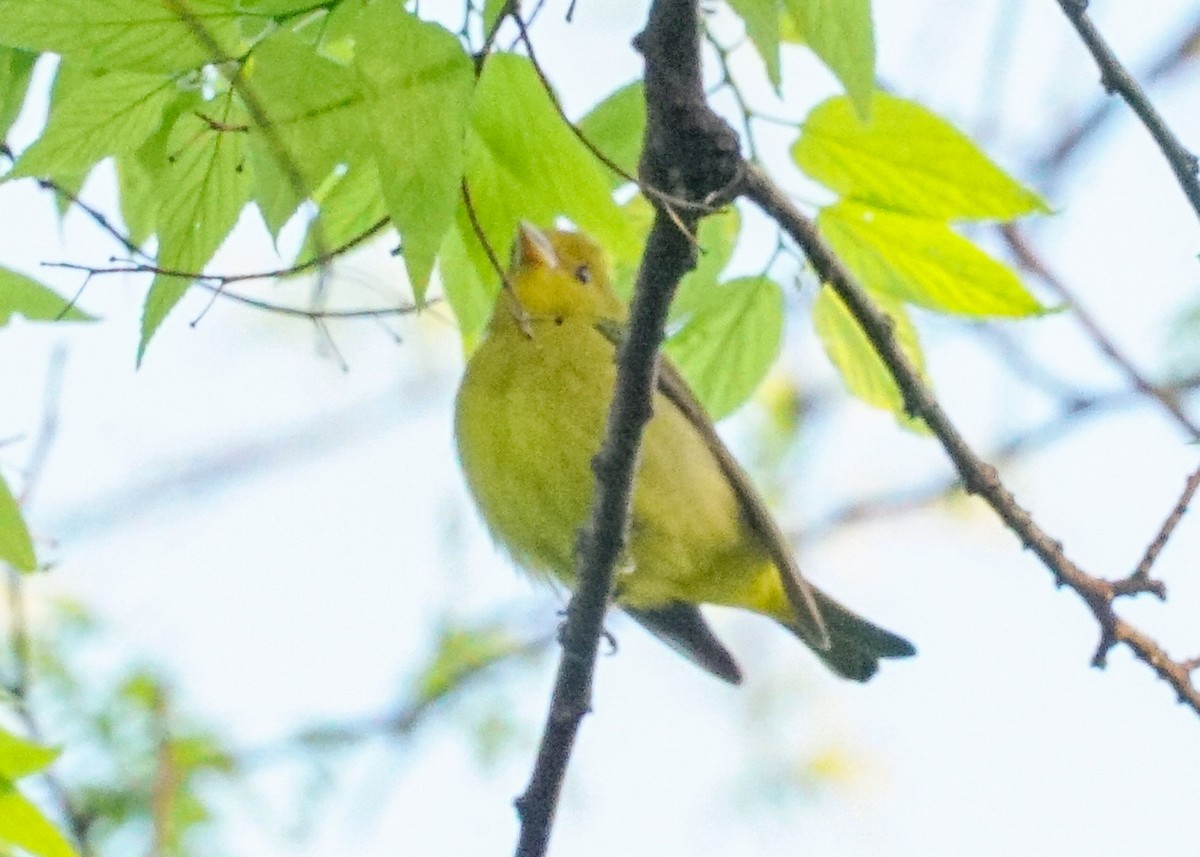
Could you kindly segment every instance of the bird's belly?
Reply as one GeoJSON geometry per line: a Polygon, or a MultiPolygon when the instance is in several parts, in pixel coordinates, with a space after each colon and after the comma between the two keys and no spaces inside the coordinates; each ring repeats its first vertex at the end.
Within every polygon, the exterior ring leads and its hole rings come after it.
{"type": "MultiPolygon", "coordinates": [[[[494,536],[530,571],[547,571],[569,584],[574,575],[576,534],[589,518],[596,480],[589,464],[602,442],[615,373],[612,345],[591,328],[573,331],[557,327],[536,331],[533,339],[507,346],[472,362],[459,397],[457,428],[459,447],[469,485],[494,536]],[[574,337],[569,346],[553,340],[560,334],[574,337]]],[[[627,552],[618,572],[617,599],[633,607],[648,607],[673,601],[737,603],[750,575],[762,570],[765,553],[746,530],[736,498],[701,436],[670,401],[658,394],[639,457],[627,552]]]]}

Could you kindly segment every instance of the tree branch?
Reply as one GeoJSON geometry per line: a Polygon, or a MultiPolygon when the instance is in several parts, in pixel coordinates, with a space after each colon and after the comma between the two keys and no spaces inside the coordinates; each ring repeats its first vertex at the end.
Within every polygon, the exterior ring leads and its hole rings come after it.
{"type": "Polygon", "coordinates": [[[1033,551],[1054,576],[1056,585],[1070,587],[1085,602],[1100,624],[1101,638],[1092,661],[1095,666],[1104,666],[1108,651],[1121,642],[1174,688],[1179,699],[1200,715],[1200,692],[1193,683],[1186,662],[1176,662],[1152,639],[1117,615],[1112,604],[1120,593],[1113,583],[1089,575],[1065,555],[1062,545],[1041,528],[1002,483],[995,468],[977,456],[947,416],[897,342],[892,321],[871,300],[824,243],[813,225],[758,168],[748,167],[744,193],[770,216],[799,244],[824,284],[835,290],[870,341],[898,385],[908,412],[926,423],[942,445],[961,477],[965,491],[982,497],[1025,547],[1033,551]]]}
{"type": "MultiPolygon", "coordinates": [[[[1047,176],[1061,172],[1075,156],[1081,152],[1089,141],[1093,140],[1113,115],[1114,102],[1106,98],[1100,98],[1083,118],[1069,126],[1066,131],[1049,149],[1038,164],[1039,170],[1047,176]]],[[[1182,32],[1181,36],[1140,76],[1147,85],[1152,86],[1174,75],[1194,63],[1200,53],[1200,17],[1196,17],[1182,32]]]]}
{"type": "Polygon", "coordinates": [[[644,56],[647,108],[646,138],[639,173],[643,182],[690,203],[676,212],[655,197],[656,212],[635,287],[628,335],[618,349],[616,380],[603,443],[592,464],[597,484],[591,517],[577,544],[577,581],[560,637],[563,649],[538,756],[526,791],[516,802],[522,825],[516,853],[520,857],[545,855],[564,776],[579,725],[590,706],[597,649],[618,563],[623,559],[636,463],[644,427],[651,420],[658,351],[670,302],[680,279],[695,263],[694,229],[704,209],[720,201],[736,180],[740,162],[736,134],[706,104],[701,81],[698,0],[654,0],[646,27],[635,43],[644,56]]]}
{"type": "Polygon", "coordinates": [[[1200,218],[1200,183],[1197,179],[1198,163],[1196,156],[1185,147],[1169,128],[1134,77],[1124,68],[1087,14],[1088,0],[1056,0],[1093,57],[1101,73],[1101,82],[1106,91],[1120,95],[1135,113],[1149,132],[1164,155],[1198,218],[1200,218]]]}

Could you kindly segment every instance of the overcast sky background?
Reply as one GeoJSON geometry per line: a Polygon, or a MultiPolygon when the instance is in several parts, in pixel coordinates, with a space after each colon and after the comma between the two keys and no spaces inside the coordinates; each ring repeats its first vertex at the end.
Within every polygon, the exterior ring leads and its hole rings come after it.
{"type": "MultiPolygon", "coordinates": [[[[0,438],[36,431],[53,352],[66,351],[58,434],[28,514],[42,557],[58,563],[35,591],[77,597],[106,620],[118,654],[164,665],[188,709],[248,747],[314,721],[384,712],[429,647],[439,617],[517,616],[550,630],[556,601],[519,577],[492,547],[468,504],[453,452],[450,411],[462,360],[452,321],[439,308],[418,319],[332,325],[347,372],[305,324],[190,294],[159,331],[139,372],[133,366],[145,280],[111,278],[89,284],[81,305],[105,320],[88,326],[10,324],[0,337],[0,438]]],[[[612,620],[621,648],[601,662],[594,711],[582,731],[553,848],[559,854],[919,855],[1016,853],[1194,855],[1200,720],[1120,649],[1105,673],[1087,667],[1098,633],[1088,613],[975,501],[835,531],[803,548],[802,563],[817,583],[917,644],[919,658],[887,665],[868,687],[838,682],[771,622],[725,612],[716,617],[749,678],[741,690],[722,686],[622,620],[612,620]],[[840,760],[839,772],[813,793],[768,793],[764,771],[805,765],[824,754],[840,760]]],[[[1037,187],[1027,162],[1100,93],[1096,71],[1055,3],[1045,0],[879,2],[875,3],[880,80],[978,134],[994,157],[1037,187]]],[[[258,782],[267,804],[232,798],[219,836],[230,854],[358,855],[508,853],[517,829],[511,802],[526,783],[532,742],[481,768],[464,728],[450,722],[398,751],[380,741],[358,756],[309,840],[289,844],[266,817],[285,814],[296,772],[277,770],[258,782]]],[[[1197,222],[1145,132],[1122,114],[1048,198],[1059,214],[1036,226],[1043,252],[1136,362],[1151,372],[1166,366],[1169,325],[1196,296],[1197,222]]],[[[1018,497],[1088,571],[1112,577],[1128,573],[1176,498],[1197,454],[1155,410],[1145,407],[1094,420],[1063,442],[1003,470],[1018,497]]],[[[887,416],[849,402],[822,416],[778,480],[790,486],[784,524],[801,531],[846,502],[950,473],[935,442],[900,431],[887,416]]],[[[1011,375],[965,324],[919,315],[933,378],[950,413],[981,448],[1050,414],[1045,398],[1011,375]]],[[[645,3],[580,1],[574,27],[561,26],[562,4],[550,3],[535,32],[539,54],[574,116],[641,70],[628,42],[644,19],[645,3]]],[[[103,262],[114,251],[78,213],[57,225],[50,196],[24,182],[0,186],[0,262],[74,293],[80,279],[38,267],[47,260],[103,262]]],[[[1186,520],[1158,565],[1172,600],[1122,603],[1122,610],[1182,658],[1199,653],[1200,580],[1194,567],[1200,523],[1186,520]]],[[[1097,23],[1132,69],[1141,70],[1195,14],[1194,3],[1092,3],[1097,23]]],[[[1060,375],[1089,389],[1119,389],[1121,381],[1066,315],[1006,326],[1060,375]]],[[[796,118],[836,89],[826,71],[793,49],[786,67],[785,105],[772,105],[751,53],[741,66],[762,106],[796,118]]],[[[353,305],[402,297],[400,266],[381,245],[339,267],[338,300],[353,305]]],[[[804,295],[791,297],[785,370],[811,390],[835,384],[810,332],[804,295]]],[[[511,715],[530,743],[539,730],[553,673],[550,661],[512,680],[511,715]]],[[[1183,141],[1200,149],[1197,85],[1189,78],[1154,90],[1153,97],[1183,141]]],[[[211,269],[254,270],[271,266],[257,218],[248,214],[211,269]]],[[[812,202],[820,198],[784,161],[794,133],[763,127],[760,142],[787,185],[812,202]]],[[[733,264],[756,269],[770,233],[754,229],[733,264]]],[[[13,476],[30,454],[30,439],[0,447],[0,466],[13,476]]],[[[102,206],[112,202],[111,173],[101,168],[82,194],[102,206]]],[[[256,294],[303,301],[305,285],[260,286],[256,294]]],[[[754,407],[727,426],[735,440],[753,436],[754,407]]],[[[12,142],[22,144],[37,123],[32,110],[12,142]]]]}

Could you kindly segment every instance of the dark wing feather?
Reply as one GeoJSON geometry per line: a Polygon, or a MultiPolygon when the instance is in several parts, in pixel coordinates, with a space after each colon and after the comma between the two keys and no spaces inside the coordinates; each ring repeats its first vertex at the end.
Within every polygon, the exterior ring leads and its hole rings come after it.
{"type": "MultiPolygon", "coordinates": [[[[760,536],[781,576],[781,580],[795,616],[796,623],[793,629],[808,645],[819,653],[831,648],[831,639],[812,587],[802,576],[789,544],[745,472],[723,443],[708,416],[680,373],[666,357],[660,355],[658,366],[658,390],[681,411],[704,440],[735,493],[743,516],[752,529],[760,536]]],[[[597,329],[616,345],[624,336],[624,327],[616,321],[601,320],[596,323],[597,329]]]]}
{"type": "Polygon", "coordinates": [[[696,664],[719,678],[732,684],[740,684],[743,676],[732,656],[711,630],[696,606],[682,603],[673,603],[661,608],[636,610],[624,607],[628,614],[661,640],[696,664]]]}

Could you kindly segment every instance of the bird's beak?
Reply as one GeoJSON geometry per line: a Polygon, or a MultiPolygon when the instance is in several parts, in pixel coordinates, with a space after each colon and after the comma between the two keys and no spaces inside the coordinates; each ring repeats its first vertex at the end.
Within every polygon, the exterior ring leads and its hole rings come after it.
{"type": "Polygon", "coordinates": [[[559,266],[559,261],[550,240],[544,232],[526,220],[519,223],[517,239],[514,246],[512,264],[513,268],[532,267],[555,268],[559,266]]]}

